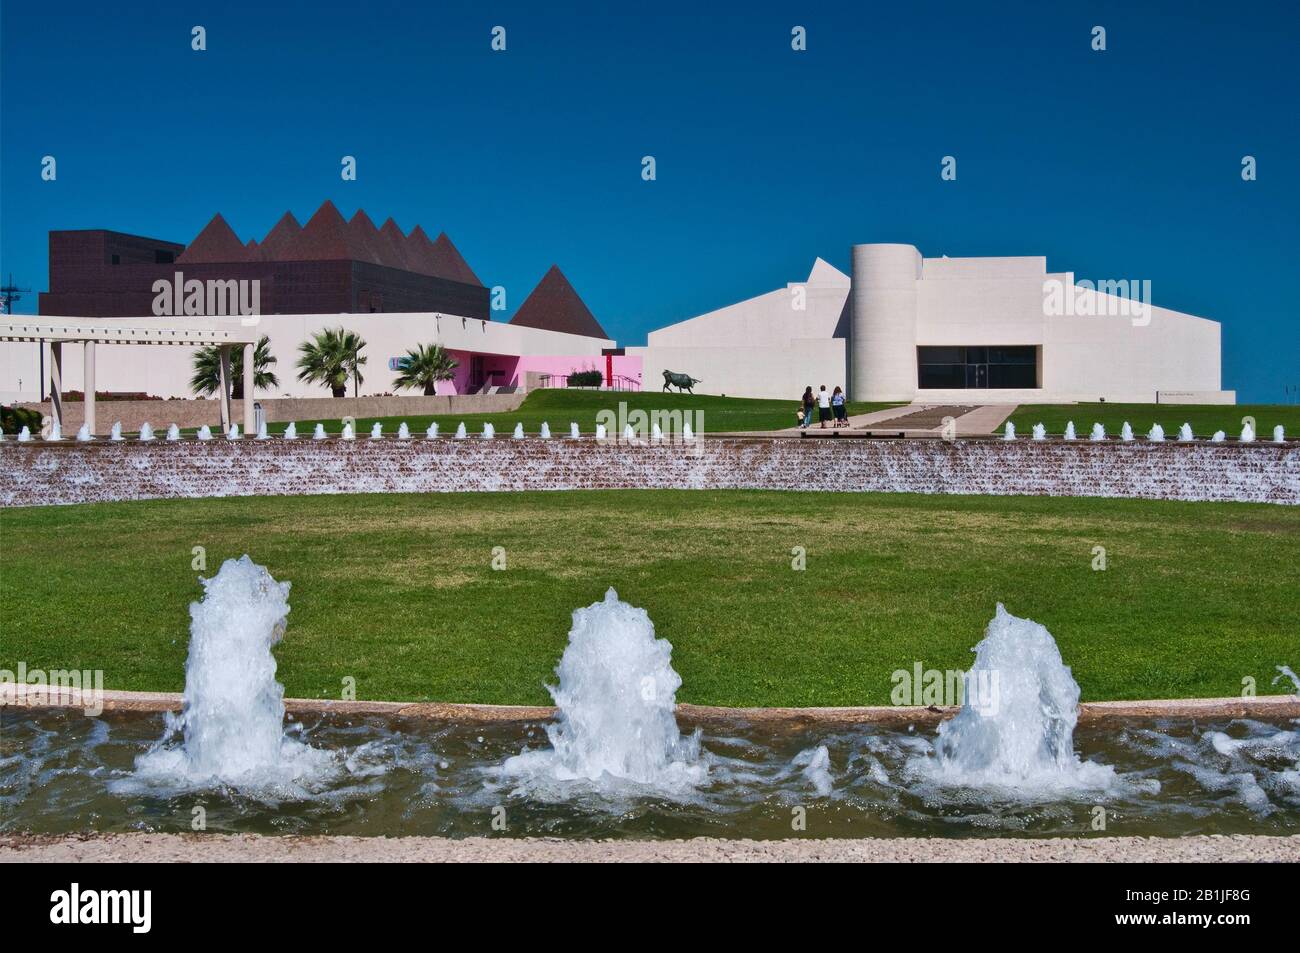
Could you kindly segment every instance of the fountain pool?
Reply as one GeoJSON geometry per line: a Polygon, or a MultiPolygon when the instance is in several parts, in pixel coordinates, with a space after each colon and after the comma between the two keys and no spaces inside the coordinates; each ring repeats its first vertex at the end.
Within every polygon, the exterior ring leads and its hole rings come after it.
{"type": "Polygon", "coordinates": [[[936,784],[915,762],[933,753],[935,730],[878,727],[790,728],[735,722],[695,724],[681,718],[683,732],[701,728],[699,762],[708,768],[706,781],[674,798],[656,790],[608,792],[578,785],[562,800],[500,784],[499,769],[523,750],[546,750],[548,722],[465,724],[419,718],[312,716],[286,722],[292,737],[328,755],[336,770],[323,773],[310,791],[287,797],[219,785],[205,791],[154,784],[125,790],[114,783],[134,777],[136,760],[156,743],[165,726],[159,714],[118,712],[87,719],[79,711],[0,710],[0,830],[60,833],[83,831],[190,831],[193,806],[203,804],[210,832],[466,836],[490,834],[493,807],[505,807],[506,836],[678,838],[695,836],[773,838],[790,837],[792,808],[808,809],[808,836],[1163,836],[1199,833],[1300,834],[1300,724],[1240,720],[1197,723],[1137,720],[1078,728],[1073,743],[1081,760],[1111,766],[1124,787],[1020,798],[997,790],[936,784]],[[1104,806],[1110,819],[1103,835],[1090,828],[1094,805],[1104,806]]]}

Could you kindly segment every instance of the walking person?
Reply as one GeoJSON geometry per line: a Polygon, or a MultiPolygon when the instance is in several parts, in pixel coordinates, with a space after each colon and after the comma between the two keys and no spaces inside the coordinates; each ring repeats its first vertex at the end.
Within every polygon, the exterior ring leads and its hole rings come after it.
{"type": "Polygon", "coordinates": [[[811,424],[814,414],[816,406],[816,399],[811,385],[807,386],[802,398],[803,418],[801,424],[802,429],[807,429],[811,424]]]}
{"type": "Polygon", "coordinates": [[[820,429],[825,429],[826,422],[831,419],[831,405],[830,396],[824,384],[820,386],[820,388],[817,398],[820,421],[820,429]]]}
{"type": "Polygon", "coordinates": [[[847,417],[846,400],[841,387],[837,385],[834,389],[831,399],[831,404],[835,420],[834,427],[844,427],[848,425],[847,417]]]}

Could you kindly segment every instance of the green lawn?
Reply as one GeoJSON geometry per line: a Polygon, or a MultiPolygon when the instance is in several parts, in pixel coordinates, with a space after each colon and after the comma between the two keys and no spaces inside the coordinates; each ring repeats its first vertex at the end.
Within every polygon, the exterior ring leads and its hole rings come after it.
{"type": "MultiPolygon", "coordinates": [[[[360,435],[369,432],[376,419],[382,423],[386,434],[392,435],[404,420],[414,434],[422,434],[432,421],[437,421],[442,434],[452,433],[461,421],[471,433],[481,431],[484,422],[491,422],[501,436],[508,433],[520,422],[529,433],[536,433],[545,420],[556,434],[568,434],[570,423],[576,421],[584,433],[594,432],[598,413],[607,410],[617,414],[621,403],[626,404],[627,411],[703,411],[704,430],[709,432],[777,430],[796,426],[797,394],[786,400],[753,399],[657,392],[603,392],[555,388],[530,392],[517,410],[504,413],[391,417],[387,418],[358,418],[356,432],[360,435]]],[[[296,420],[299,435],[309,435],[318,422],[331,434],[342,431],[341,419],[296,420]]],[[[850,414],[866,413],[899,404],[858,402],[848,404],[850,414]]],[[[268,433],[281,433],[288,422],[268,423],[268,433]]],[[[695,419],[690,418],[692,428],[697,429],[695,419]]]]}
{"type": "Polygon", "coordinates": [[[1300,602],[1296,599],[1295,566],[1300,565],[1300,508],[1123,500],[699,491],[612,491],[558,493],[334,496],[167,501],[0,510],[0,668],[102,668],[110,689],[181,690],[188,635],[187,604],[199,595],[191,548],[205,546],[210,576],[223,560],[247,552],[293,586],[288,634],[277,651],[280,677],[290,696],[338,697],[343,677],[356,678],[359,698],[538,704],[565,643],[572,609],[599,600],[608,585],[649,612],[684,678],[681,701],[727,705],[842,705],[887,703],[894,669],[965,668],[997,601],[1050,627],[1088,700],[1237,695],[1248,675],[1268,694],[1277,664],[1300,668],[1300,602]],[[793,547],[806,548],[807,571],[791,569],[793,547]],[[507,570],[489,567],[495,546],[506,547],[507,570]],[[1094,546],[1106,547],[1108,569],[1093,571],[1094,546]]]}
{"type": "Polygon", "coordinates": [[[1110,436],[1117,437],[1125,421],[1130,423],[1136,436],[1145,435],[1154,423],[1160,423],[1169,439],[1177,436],[1179,427],[1186,421],[1198,438],[1208,438],[1217,430],[1223,430],[1230,439],[1241,433],[1243,417],[1254,416],[1257,435],[1260,439],[1271,439],[1274,426],[1281,423],[1289,437],[1300,436],[1300,405],[1215,405],[1125,404],[1107,402],[1052,405],[1021,405],[1010,418],[1019,434],[1027,436],[1035,424],[1042,423],[1049,434],[1062,434],[1068,421],[1073,420],[1079,437],[1086,437],[1094,423],[1101,422],[1110,436]]]}

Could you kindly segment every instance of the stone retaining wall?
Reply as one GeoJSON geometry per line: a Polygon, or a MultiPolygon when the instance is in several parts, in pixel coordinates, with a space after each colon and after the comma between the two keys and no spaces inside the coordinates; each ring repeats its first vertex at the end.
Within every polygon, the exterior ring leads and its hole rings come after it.
{"type": "Polygon", "coordinates": [[[498,491],[635,488],[739,489],[1109,497],[1300,504],[1300,444],[1209,444],[967,440],[893,441],[705,438],[690,446],[602,443],[589,439],[382,439],[360,438],[353,441],[300,439],[66,443],[17,443],[10,438],[0,445],[0,506],[19,506],[168,498],[398,492],[498,491]]]}

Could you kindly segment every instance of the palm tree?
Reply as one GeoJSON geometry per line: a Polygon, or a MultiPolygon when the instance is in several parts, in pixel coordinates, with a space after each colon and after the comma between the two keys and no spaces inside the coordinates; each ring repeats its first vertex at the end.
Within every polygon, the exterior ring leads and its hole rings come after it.
{"type": "Polygon", "coordinates": [[[319,331],[314,339],[300,343],[297,380],[306,383],[319,383],[330,388],[335,398],[346,397],[346,384],[350,376],[353,380],[355,390],[364,381],[359,368],[367,362],[367,358],[358,354],[367,343],[355,333],[341,327],[319,331]]]}
{"type": "Polygon", "coordinates": [[[434,395],[437,382],[453,379],[458,363],[439,343],[429,345],[419,345],[397,361],[400,373],[394,381],[394,387],[400,389],[411,389],[422,387],[425,395],[434,395]]]}
{"type": "MultiPolygon", "coordinates": [[[[198,349],[194,356],[194,372],[190,382],[193,392],[201,396],[211,396],[219,390],[220,349],[216,345],[198,349]]],[[[268,336],[263,335],[257,343],[254,352],[254,385],[256,390],[268,390],[279,386],[278,378],[270,368],[278,362],[270,352],[268,336]]],[[[231,355],[230,364],[232,399],[243,399],[243,347],[235,347],[231,355]]]]}

